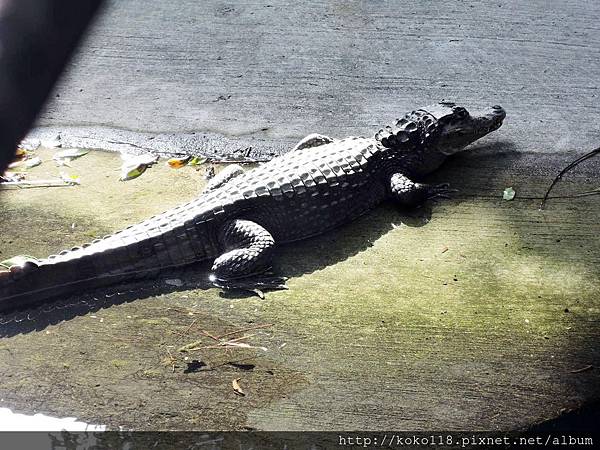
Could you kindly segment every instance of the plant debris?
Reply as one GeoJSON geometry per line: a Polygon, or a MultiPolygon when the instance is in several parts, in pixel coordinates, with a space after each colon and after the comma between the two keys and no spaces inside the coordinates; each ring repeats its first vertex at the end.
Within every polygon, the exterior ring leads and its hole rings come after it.
{"type": "Polygon", "coordinates": [[[148,154],[134,155],[123,153],[121,155],[123,162],[121,169],[120,181],[127,181],[137,178],[145,172],[147,168],[157,163],[158,159],[158,155],[148,154]]]}
{"type": "Polygon", "coordinates": [[[246,396],[245,392],[244,392],[239,384],[239,382],[240,378],[235,378],[237,379],[232,380],[232,387],[234,391],[234,393],[240,396],[246,396]]]}
{"type": "MultiPolygon", "coordinates": [[[[549,195],[554,186],[558,183],[567,172],[571,170],[582,162],[590,158],[600,154],[600,147],[599,147],[573,161],[562,170],[559,173],[552,182],[545,194],[540,205],[539,210],[543,210],[548,199],[550,198],[549,195]]],[[[571,196],[567,196],[566,198],[571,198],[587,196],[600,194],[600,187],[591,191],[575,194],[571,196]]]]}
{"type": "Polygon", "coordinates": [[[178,169],[183,167],[187,165],[191,159],[191,156],[188,156],[184,157],[170,158],[167,162],[168,166],[174,169],[178,169]]]}
{"type": "Polygon", "coordinates": [[[503,199],[509,201],[513,200],[515,197],[516,193],[512,187],[507,187],[503,192],[503,199]]]}
{"type": "Polygon", "coordinates": [[[581,368],[572,370],[571,369],[570,373],[575,374],[585,372],[593,369],[595,367],[592,365],[588,365],[581,368]]]}
{"type": "Polygon", "coordinates": [[[81,184],[81,180],[80,176],[76,175],[71,175],[64,172],[60,173],[61,180],[65,183],[69,185],[79,185],[81,184]]]}
{"type": "MultiPolygon", "coordinates": [[[[240,342],[248,339],[254,336],[253,334],[249,335],[244,335],[240,337],[231,339],[223,339],[225,338],[248,331],[270,327],[273,325],[271,324],[263,324],[237,330],[216,336],[204,330],[200,330],[200,333],[217,343],[210,345],[205,344],[204,340],[198,340],[183,346],[178,349],[179,352],[189,352],[204,349],[230,349],[235,348],[258,349],[264,351],[268,351],[267,347],[251,345],[245,342],[240,342]]],[[[185,332],[187,332],[192,328],[191,327],[185,332]]]]}
{"type": "Polygon", "coordinates": [[[204,164],[207,160],[208,159],[204,157],[194,156],[189,160],[188,165],[193,166],[198,166],[204,164]]]}
{"type": "Polygon", "coordinates": [[[71,178],[67,181],[61,179],[59,180],[33,180],[29,181],[24,179],[25,175],[22,173],[17,174],[6,172],[4,175],[0,176],[0,187],[5,187],[9,188],[13,187],[21,189],[26,188],[53,187],[69,187],[77,184],[71,178]]]}
{"type": "Polygon", "coordinates": [[[66,149],[59,152],[54,155],[53,159],[58,166],[65,166],[69,167],[72,160],[76,159],[88,154],[89,150],[80,149],[74,148],[66,149]]]}
{"type": "Polygon", "coordinates": [[[37,157],[34,157],[28,158],[24,161],[23,166],[27,169],[29,169],[38,166],[42,164],[42,159],[36,156],[37,157]]]}

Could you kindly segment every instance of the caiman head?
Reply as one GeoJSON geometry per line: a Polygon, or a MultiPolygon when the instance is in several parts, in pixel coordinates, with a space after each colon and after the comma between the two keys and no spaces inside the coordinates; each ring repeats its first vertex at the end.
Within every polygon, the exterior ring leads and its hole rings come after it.
{"type": "Polygon", "coordinates": [[[375,136],[384,147],[427,152],[433,151],[445,155],[452,155],[464,149],[465,147],[501,126],[506,115],[505,109],[498,105],[479,111],[470,112],[465,108],[450,102],[440,102],[440,103],[419,109],[407,114],[396,122],[394,126],[380,130],[375,136]]]}
{"type": "Polygon", "coordinates": [[[462,107],[450,102],[441,102],[430,107],[421,109],[437,121],[437,137],[435,140],[435,146],[439,152],[446,155],[450,155],[459,152],[472,143],[489,133],[497,129],[501,126],[506,115],[505,110],[498,104],[484,110],[471,113],[462,107]]]}

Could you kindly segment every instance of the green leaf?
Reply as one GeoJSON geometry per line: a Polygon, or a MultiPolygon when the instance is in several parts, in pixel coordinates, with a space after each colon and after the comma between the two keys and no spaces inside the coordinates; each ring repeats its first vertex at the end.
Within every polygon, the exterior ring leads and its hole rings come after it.
{"type": "Polygon", "coordinates": [[[141,154],[139,155],[122,153],[121,156],[123,163],[121,167],[121,172],[120,181],[126,181],[137,178],[145,172],[147,168],[155,164],[158,160],[158,156],[151,154],[141,154]]]}
{"type": "Polygon", "coordinates": [[[503,199],[509,201],[514,199],[516,194],[516,193],[512,187],[509,187],[505,189],[503,193],[503,199]]]}
{"type": "Polygon", "coordinates": [[[120,181],[126,181],[134,179],[138,177],[144,173],[148,167],[148,165],[143,163],[141,164],[124,164],[121,169],[121,174],[120,181]]]}
{"type": "Polygon", "coordinates": [[[207,160],[207,158],[203,157],[196,156],[192,157],[188,163],[188,165],[194,166],[198,166],[204,164],[207,160]]]}

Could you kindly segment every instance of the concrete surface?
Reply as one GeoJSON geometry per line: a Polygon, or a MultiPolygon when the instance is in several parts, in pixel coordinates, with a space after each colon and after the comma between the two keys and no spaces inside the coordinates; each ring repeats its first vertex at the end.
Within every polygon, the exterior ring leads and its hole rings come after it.
{"type": "Polygon", "coordinates": [[[273,1],[179,1],[177,5],[159,0],[113,1],[99,21],[38,124],[86,141],[90,145],[113,148],[128,147],[111,141],[127,142],[164,151],[252,148],[256,151],[281,150],[308,133],[319,132],[336,136],[369,134],[407,110],[443,99],[453,99],[467,105],[487,106],[499,103],[509,111],[504,130],[518,151],[552,152],[588,148],[600,140],[597,109],[600,72],[600,3],[594,0],[563,1],[552,0],[472,2],[458,1],[273,1]],[[130,130],[162,135],[156,143],[147,135],[136,136],[130,130]]]}
{"type": "MultiPolygon", "coordinates": [[[[169,287],[162,279],[146,286],[123,287],[64,300],[49,313],[41,311],[5,319],[0,342],[0,400],[16,411],[76,416],[88,422],[145,429],[516,429],[559,416],[561,412],[598,401],[599,237],[598,197],[553,200],[547,212],[536,211],[539,200],[554,174],[578,153],[597,147],[600,135],[596,98],[600,76],[600,4],[594,1],[398,2],[179,2],[177,9],[164,1],[116,1],[101,19],[39,122],[38,136],[60,135],[63,143],[117,149],[222,153],[248,149],[259,154],[278,153],[311,131],[339,136],[369,133],[407,110],[443,98],[478,106],[499,103],[509,112],[504,127],[480,143],[479,151],[457,158],[433,180],[450,181],[462,191],[451,201],[409,214],[386,206],[338,232],[283,249],[277,269],[290,277],[290,291],[269,294],[266,300],[221,298],[216,290],[207,288],[201,267],[167,275],[185,281],[182,288],[169,287]],[[247,341],[269,350],[206,351],[190,354],[191,366],[175,351],[179,345],[202,338],[200,329],[221,334],[259,324],[272,324],[247,341]],[[518,199],[506,203],[499,198],[505,187],[514,186],[518,199]],[[230,383],[238,377],[247,397],[236,396],[230,383]],[[175,355],[175,371],[167,350],[175,355]]],[[[2,257],[22,253],[44,255],[85,241],[194,197],[202,185],[200,175],[192,170],[173,171],[161,165],[131,184],[119,184],[117,155],[93,154],[75,162],[84,184],[74,189],[2,192],[2,257]]],[[[563,194],[598,187],[598,163],[593,160],[560,186],[563,194]]],[[[39,174],[53,166],[41,165],[39,174]]]]}
{"type": "MultiPolygon", "coordinates": [[[[19,412],[71,416],[87,422],[134,429],[391,430],[508,430],[526,427],[600,400],[599,306],[600,228],[598,197],[552,199],[545,212],[537,208],[554,168],[565,165],[575,155],[549,155],[550,168],[536,156],[510,152],[499,130],[497,142],[453,159],[432,181],[449,181],[461,191],[451,200],[414,211],[399,211],[390,204],[335,232],[280,249],[274,270],[289,277],[290,290],[268,293],[266,298],[225,296],[208,286],[206,264],[175,271],[151,282],[121,285],[64,299],[35,310],[3,316],[0,321],[0,406],[19,412]],[[245,343],[264,348],[201,349],[184,353],[177,350],[193,341],[204,347],[216,344],[201,331],[215,336],[247,328],[245,343]],[[503,188],[513,186],[518,196],[511,202],[501,200],[503,188]],[[231,383],[237,378],[246,396],[236,396],[231,383]],[[180,287],[165,282],[180,279],[180,287]]],[[[176,171],[161,163],[134,181],[118,182],[120,160],[116,154],[95,152],[73,162],[68,172],[82,176],[79,187],[1,191],[1,258],[19,254],[46,255],[93,239],[193,198],[203,185],[201,173],[188,166],[176,171]]],[[[559,196],[596,188],[599,161],[591,161],[560,183],[555,194],[559,196]]],[[[51,161],[52,150],[40,150],[44,163],[30,171],[30,178],[48,178],[59,171],[51,161]]]]}

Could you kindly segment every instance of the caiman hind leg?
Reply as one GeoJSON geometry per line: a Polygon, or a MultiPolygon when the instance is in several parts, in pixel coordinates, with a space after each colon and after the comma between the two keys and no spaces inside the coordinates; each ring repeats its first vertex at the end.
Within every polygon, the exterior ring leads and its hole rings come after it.
{"type": "Polygon", "coordinates": [[[447,183],[435,185],[424,184],[414,182],[404,175],[400,173],[396,173],[391,176],[390,181],[390,185],[392,197],[400,204],[407,207],[416,207],[431,199],[448,198],[451,193],[456,192],[454,189],[450,189],[447,183]]]}
{"type": "Polygon", "coordinates": [[[300,150],[307,148],[316,147],[334,142],[335,141],[333,138],[320,134],[315,133],[308,135],[301,140],[293,147],[292,151],[300,150]]]}
{"type": "Polygon", "coordinates": [[[264,273],[270,268],[275,244],[274,239],[270,233],[260,225],[251,221],[238,219],[225,224],[220,233],[219,240],[225,251],[222,255],[215,259],[211,271],[210,279],[215,286],[227,289],[239,289],[252,291],[262,296],[261,289],[287,289],[284,278],[264,276],[264,273]]]}

